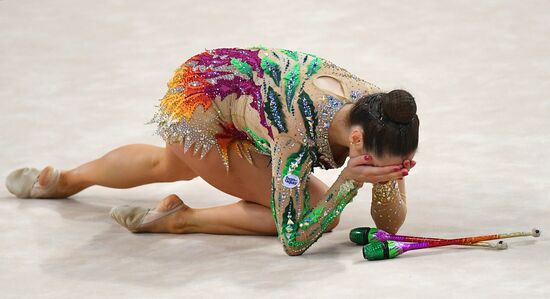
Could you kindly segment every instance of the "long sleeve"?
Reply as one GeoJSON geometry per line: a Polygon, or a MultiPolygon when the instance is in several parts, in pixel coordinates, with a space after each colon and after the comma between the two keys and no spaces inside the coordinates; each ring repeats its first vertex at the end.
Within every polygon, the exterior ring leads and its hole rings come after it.
{"type": "Polygon", "coordinates": [[[383,184],[379,183],[373,184],[372,191],[371,214],[377,228],[381,229],[390,233],[397,233],[397,232],[404,222],[407,214],[406,197],[405,185],[404,180],[391,180],[383,184]]]}
{"type": "Polygon", "coordinates": [[[353,180],[346,178],[341,174],[319,201],[316,206],[310,206],[309,200],[310,196],[307,187],[308,177],[311,171],[312,160],[308,153],[307,147],[292,137],[284,134],[279,134],[274,143],[272,162],[272,182],[271,205],[279,237],[285,252],[289,255],[300,255],[319,238],[326,229],[342,211],[357,193],[360,186],[353,180]]]}
{"type": "Polygon", "coordinates": [[[315,55],[306,53],[281,49],[277,50],[266,50],[261,53],[263,74],[261,79],[264,83],[261,90],[267,117],[273,128],[273,138],[269,140],[272,160],[272,177],[271,206],[280,241],[287,255],[300,255],[319,239],[327,228],[339,215],[356,194],[361,185],[353,180],[340,175],[316,203],[312,206],[308,187],[309,176],[313,171],[313,167],[332,168],[339,167],[331,153],[328,137],[328,132],[333,116],[343,105],[353,101],[322,89],[314,84],[316,78],[323,76],[335,77],[339,81],[346,95],[352,90],[367,90],[371,88],[358,79],[352,79],[352,74],[332,63],[315,55]]]}

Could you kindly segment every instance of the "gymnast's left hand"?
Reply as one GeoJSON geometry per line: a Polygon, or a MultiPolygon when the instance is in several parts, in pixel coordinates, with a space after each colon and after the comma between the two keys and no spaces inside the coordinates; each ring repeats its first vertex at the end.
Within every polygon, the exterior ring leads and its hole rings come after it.
{"type": "MultiPolygon", "coordinates": [[[[408,170],[406,171],[410,171],[416,164],[416,161],[412,160],[413,159],[409,160],[408,159],[403,161],[402,166],[408,170]]],[[[382,181],[384,182],[379,182],[380,184],[384,184],[388,182],[389,181],[382,181]]],[[[403,180],[403,178],[399,178],[396,180],[403,180]]]]}
{"type": "Polygon", "coordinates": [[[402,165],[409,170],[415,166],[416,164],[417,163],[413,160],[412,159],[410,160],[406,159],[408,160],[404,160],[402,165]]]}

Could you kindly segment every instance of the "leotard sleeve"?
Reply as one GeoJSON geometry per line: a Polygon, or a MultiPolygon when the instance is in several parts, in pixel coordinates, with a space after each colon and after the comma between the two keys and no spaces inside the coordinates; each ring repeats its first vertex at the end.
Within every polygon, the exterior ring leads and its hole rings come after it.
{"type": "Polygon", "coordinates": [[[404,180],[391,180],[385,183],[373,183],[372,190],[371,215],[375,223],[377,228],[381,229],[387,232],[395,234],[404,222],[406,217],[407,212],[406,197],[405,184],[404,180]]]}
{"type": "Polygon", "coordinates": [[[300,255],[317,240],[357,193],[361,185],[353,180],[340,175],[315,206],[310,206],[310,195],[307,187],[308,177],[311,171],[312,160],[305,145],[292,136],[285,134],[280,134],[275,138],[272,156],[272,181],[271,206],[279,237],[285,252],[289,255],[300,255]]]}
{"type": "Polygon", "coordinates": [[[323,67],[339,70],[336,66],[311,54],[278,49],[263,51],[261,64],[264,72],[262,79],[265,83],[262,89],[267,117],[273,126],[273,138],[270,142],[272,164],[271,207],[279,238],[287,255],[300,255],[319,239],[328,226],[337,218],[344,208],[353,198],[362,184],[340,175],[315,205],[311,204],[308,187],[309,175],[321,157],[318,155],[319,135],[316,129],[326,125],[327,111],[317,110],[317,105],[324,93],[314,88],[311,80],[315,74],[328,73],[323,67]]]}

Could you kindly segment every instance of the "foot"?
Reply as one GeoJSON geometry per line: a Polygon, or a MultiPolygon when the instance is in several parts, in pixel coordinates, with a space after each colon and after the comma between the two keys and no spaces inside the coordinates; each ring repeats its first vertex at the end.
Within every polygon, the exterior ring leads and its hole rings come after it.
{"type": "Polygon", "coordinates": [[[63,198],[67,196],[66,192],[60,192],[59,187],[64,185],[65,175],[64,176],[60,170],[55,170],[52,166],[48,166],[41,170],[31,167],[24,167],[12,171],[6,178],[5,184],[8,191],[20,198],[63,198]],[[58,172],[54,176],[54,170],[58,172]]]}
{"type": "Polygon", "coordinates": [[[141,230],[148,232],[169,233],[184,233],[187,223],[187,213],[191,211],[191,210],[176,194],[172,194],[162,199],[154,210],[154,211],[160,213],[167,212],[181,205],[184,206],[174,213],[170,214],[152,222],[146,224],[141,227],[141,230]]]}
{"type": "Polygon", "coordinates": [[[49,179],[48,177],[53,168],[51,167],[53,166],[45,166],[47,167],[43,168],[39,174],[38,178],[38,182],[40,186],[47,186],[48,182],[49,184],[49,179]]]}
{"type": "MultiPolygon", "coordinates": [[[[52,186],[49,193],[48,198],[65,198],[72,195],[65,190],[65,178],[64,171],[61,171],[59,179],[54,186],[52,186]]],[[[44,187],[48,186],[51,182],[49,181],[53,178],[49,177],[52,170],[53,172],[53,168],[50,164],[40,171],[38,181],[39,186],[44,187]]]]}
{"type": "Polygon", "coordinates": [[[118,223],[125,227],[132,232],[139,233],[143,232],[158,233],[185,233],[187,215],[191,210],[177,195],[172,194],[162,200],[155,209],[147,209],[139,207],[122,206],[116,207],[111,210],[111,217],[115,219],[118,223]],[[159,213],[168,213],[174,209],[178,209],[171,213],[156,219],[159,213]]]}
{"type": "Polygon", "coordinates": [[[171,194],[163,199],[159,203],[155,209],[155,211],[160,212],[166,212],[176,207],[181,204],[185,205],[181,199],[176,195],[175,194],[171,194]]]}

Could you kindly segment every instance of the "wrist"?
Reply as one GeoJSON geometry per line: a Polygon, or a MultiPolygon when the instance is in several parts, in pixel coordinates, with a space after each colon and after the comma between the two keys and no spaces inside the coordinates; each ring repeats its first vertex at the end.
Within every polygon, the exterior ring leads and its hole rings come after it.
{"type": "Polygon", "coordinates": [[[354,179],[349,172],[347,168],[345,168],[340,174],[337,180],[341,180],[343,182],[349,181],[350,182],[357,188],[358,188],[362,187],[363,183],[354,179]]]}
{"type": "Polygon", "coordinates": [[[396,185],[396,180],[391,180],[384,183],[374,183],[372,189],[373,201],[381,204],[385,204],[393,201],[394,200],[399,198],[398,193],[399,191],[396,185]]]}

